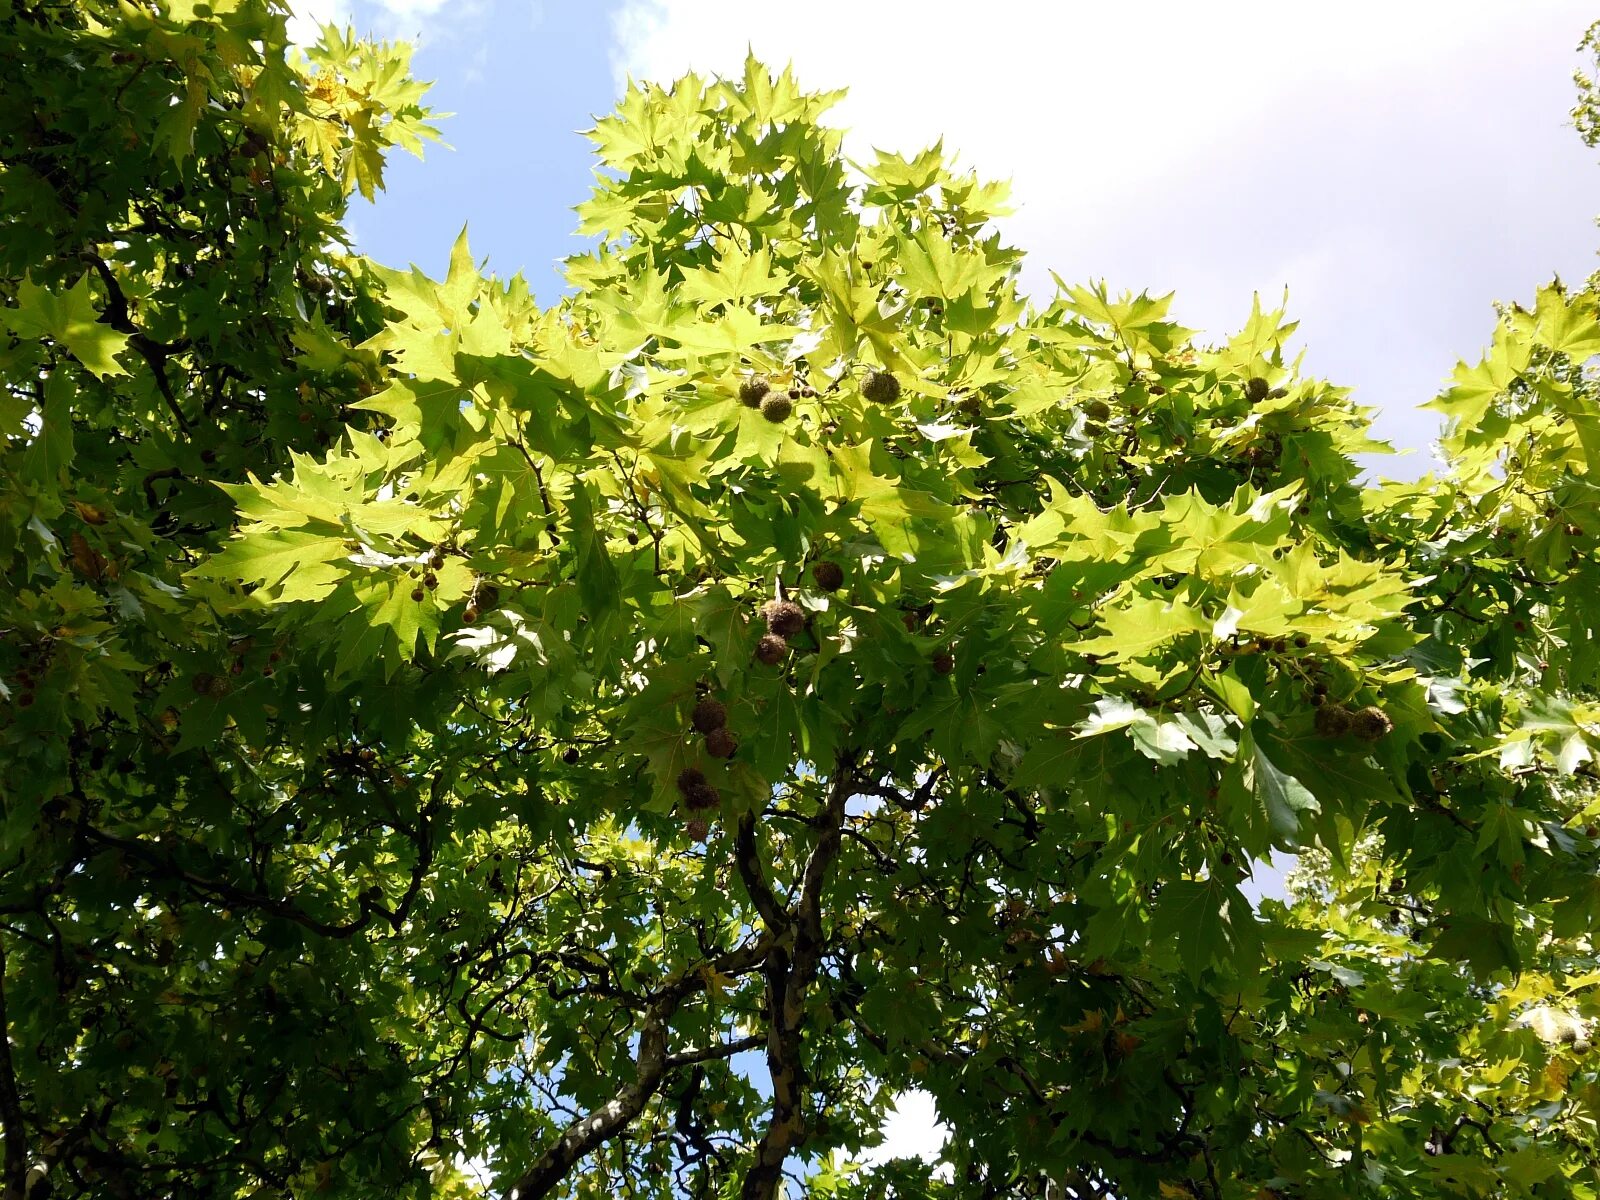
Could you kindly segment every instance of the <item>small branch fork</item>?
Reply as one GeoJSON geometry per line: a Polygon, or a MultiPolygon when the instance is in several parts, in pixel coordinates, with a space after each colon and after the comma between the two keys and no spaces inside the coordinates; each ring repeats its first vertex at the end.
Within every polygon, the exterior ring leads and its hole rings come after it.
{"type": "Polygon", "coordinates": [[[734,832],[735,865],[765,927],[756,940],[674,974],[651,995],[639,1027],[633,1077],[600,1106],[572,1122],[505,1193],[506,1200],[536,1200],[551,1195],[584,1157],[627,1129],[676,1070],[731,1056],[764,1045],[773,1088],[772,1110],[741,1188],[741,1200],[774,1200],[787,1158],[805,1140],[805,1073],[801,1055],[806,996],[818,973],[825,946],[822,895],[842,844],[846,802],[861,789],[856,751],[839,754],[821,813],[815,821],[819,836],[806,861],[795,895],[786,904],[773,890],[761,861],[755,814],[741,816],[734,832]],[[672,1019],[687,1000],[707,987],[707,978],[744,975],[758,969],[765,977],[766,1033],[673,1052],[667,1048],[672,1019]]]}

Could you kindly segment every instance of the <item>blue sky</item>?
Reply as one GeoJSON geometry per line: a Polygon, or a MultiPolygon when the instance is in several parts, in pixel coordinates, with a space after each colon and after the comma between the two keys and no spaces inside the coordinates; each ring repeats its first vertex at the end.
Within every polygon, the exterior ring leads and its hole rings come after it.
{"type": "Polygon", "coordinates": [[[422,33],[413,65],[417,77],[435,82],[428,100],[435,109],[455,114],[438,123],[450,148],[430,147],[423,162],[402,154],[390,160],[385,189],[374,206],[357,202],[350,220],[361,251],[393,267],[415,262],[432,273],[443,273],[455,236],[465,223],[475,254],[488,257],[496,274],[524,273],[542,302],[554,301],[561,287],[555,261],[580,249],[572,207],[587,197],[591,178],[590,144],[578,134],[614,105],[611,44],[614,4],[517,2],[455,3],[430,11],[429,4],[388,6],[360,0],[341,8],[360,30],[413,40],[422,33]]]}

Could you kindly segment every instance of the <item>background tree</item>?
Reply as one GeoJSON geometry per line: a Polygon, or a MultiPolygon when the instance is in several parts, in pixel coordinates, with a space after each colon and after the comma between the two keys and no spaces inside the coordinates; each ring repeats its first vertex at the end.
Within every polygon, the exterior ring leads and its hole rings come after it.
{"type": "Polygon", "coordinates": [[[1593,1196],[1600,1097],[1585,1022],[1597,1005],[1597,716],[1595,304],[1552,285],[1502,317],[1489,352],[1445,393],[1447,472],[1414,485],[1365,484],[1351,456],[1375,448],[1349,395],[1285,361],[1285,314],[1260,309],[1232,340],[1210,346],[1169,319],[1167,299],[1064,286],[1042,309],[1015,294],[1018,255],[991,230],[1005,190],[953,171],[939,149],[849,166],[819,96],[751,61],[743,78],[634,88],[591,132],[600,160],[567,301],[541,310],[522,281],[484,277],[462,238],[442,282],[338,253],[344,197],[379,180],[383,150],[429,133],[401,52],[331,34],[307,60],[286,58],[280,9],[240,4],[8,8],[0,192],[6,328],[0,615],[4,1182],[11,1195],[465,1195],[464,1159],[487,1159],[500,1195],[776,1196],[783,1183],[833,1196],[1593,1196]],[[952,1131],[940,1172],[914,1162],[855,1168],[897,1090],[927,1088],[952,1131]],[[1322,864],[1292,903],[1251,905],[1237,885],[1274,849],[1322,864]]]}

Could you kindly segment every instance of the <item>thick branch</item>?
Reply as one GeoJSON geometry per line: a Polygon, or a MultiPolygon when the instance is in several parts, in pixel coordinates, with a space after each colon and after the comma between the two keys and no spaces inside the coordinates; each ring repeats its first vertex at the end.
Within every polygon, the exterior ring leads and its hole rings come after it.
{"type": "Polygon", "coordinates": [[[801,1049],[806,995],[818,972],[823,947],[822,894],[841,845],[846,803],[857,787],[855,752],[842,751],[835,764],[825,808],[819,819],[820,835],[806,863],[792,919],[793,945],[774,947],[766,962],[768,1035],[767,1058],[774,1097],[768,1123],[742,1187],[740,1200],[772,1200],[782,1179],[783,1163],[805,1138],[804,1077],[801,1049]]]}
{"type": "MultiPolygon", "coordinates": [[[[705,987],[705,975],[697,969],[678,973],[653,997],[640,1028],[634,1080],[622,1086],[611,1099],[573,1124],[505,1194],[518,1200],[539,1200],[553,1191],[580,1160],[626,1128],[639,1115],[673,1069],[729,1056],[758,1045],[758,1039],[748,1038],[669,1054],[665,1048],[671,1020],[685,1000],[705,987]]],[[[731,975],[747,972],[767,958],[771,944],[769,936],[750,945],[721,956],[710,964],[718,974],[731,975]]]]}
{"type": "Polygon", "coordinates": [[[735,854],[736,866],[746,890],[767,928],[775,933],[787,928],[789,921],[788,915],[768,884],[763,871],[756,832],[756,815],[747,811],[739,817],[735,835],[735,854]]]}
{"type": "Polygon", "coordinates": [[[685,996],[670,992],[653,1003],[641,1028],[635,1079],[621,1088],[611,1100],[570,1126],[506,1195],[517,1200],[536,1200],[549,1194],[578,1162],[634,1120],[660,1085],[667,1068],[665,1047],[668,1023],[685,996]]]}

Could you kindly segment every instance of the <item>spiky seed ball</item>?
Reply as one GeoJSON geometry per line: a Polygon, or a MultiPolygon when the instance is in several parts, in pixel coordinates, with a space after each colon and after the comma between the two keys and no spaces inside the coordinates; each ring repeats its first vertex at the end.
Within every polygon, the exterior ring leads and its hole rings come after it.
{"type": "Polygon", "coordinates": [[[1267,398],[1270,388],[1268,381],[1261,377],[1251,377],[1245,385],[1246,396],[1253,402],[1259,402],[1267,398]]]}
{"type": "Polygon", "coordinates": [[[770,634],[775,634],[785,639],[798,633],[803,629],[805,621],[804,612],[798,605],[790,601],[773,600],[763,606],[762,615],[770,634]]]}
{"type": "Polygon", "coordinates": [[[720,803],[720,794],[714,786],[703,782],[690,790],[685,795],[685,801],[688,808],[695,811],[700,811],[717,807],[720,803]]]}
{"type": "Polygon", "coordinates": [[[770,393],[760,401],[760,410],[763,417],[774,423],[781,423],[789,417],[793,409],[793,401],[789,396],[781,393],[770,393]]]}
{"type": "Polygon", "coordinates": [[[869,401],[879,404],[889,404],[897,400],[901,393],[901,385],[896,376],[887,371],[876,370],[869,374],[862,386],[862,394],[869,401]]]}
{"type": "Polygon", "coordinates": [[[580,751],[575,747],[569,747],[562,755],[563,762],[570,765],[576,764],[581,758],[580,751]]]}
{"type": "Polygon", "coordinates": [[[411,591],[410,595],[412,602],[421,602],[425,596],[425,590],[421,587],[417,587],[411,591]]]}
{"type": "Polygon", "coordinates": [[[953,672],[955,665],[954,655],[947,651],[939,651],[932,656],[931,663],[935,672],[940,675],[947,675],[953,672]]]}
{"type": "Polygon", "coordinates": [[[473,605],[468,605],[462,612],[462,621],[466,624],[472,624],[476,622],[479,616],[479,611],[477,607],[473,605]]]}
{"type": "Polygon", "coordinates": [[[786,639],[781,636],[769,633],[759,640],[755,653],[757,660],[766,665],[774,665],[780,662],[787,652],[788,646],[786,639]]]}
{"type": "Polygon", "coordinates": [[[705,697],[698,702],[692,711],[691,722],[695,731],[704,734],[709,734],[724,727],[726,723],[726,709],[721,702],[712,697],[705,697]]]}
{"type": "Polygon", "coordinates": [[[1351,732],[1353,717],[1349,710],[1341,705],[1325,705],[1317,709],[1314,724],[1317,733],[1325,737],[1341,737],[1351,732]]]}
{"type": "Polygon", "coordinates": [[[703,772],[697,767],[687,767],[678,774],[676,784],[680,793],[687,798],[692,794],[695,789],[706,785],[706,778],[703,772]]]}
{"type": "Polygon", "coordinates": [[[820,561],[813,566],[812,573],[813,578],[818,587],[825,591],[835,591],[842,587],[844,582],[844,573],[842,569],[837,563],[830,561],[820,561]]]}
{"type": "Polygon", "coordinates": [[[1083,411],[1088,418],[1097,421],[1105,421],[1110,417],[1111,413],[1110,407],[1104,400],[1092,399],[1083,404],[1083,411]]]}
{"type": "Polygon", "coordinates": [[[798,386],[791,386],[787,392],[787,396],[791,401],[800,399],[803,394],[802,388],[798,386]]]}
{"type": "Polygon", "coordinates": [[[731,758],[735,752],[738,744],[736,739],[730,731],[724,727],[708,732],[705,738],[704,745],[707,754],[714,758],[723,759],[731,758]]]}
{"type": "Polygon", "coordinates": [[[709,823],[702,819],[696,818],[687,822],[685,829],[691,839],[698,843],[703,843],[709,840],[710,827],[709,823]]]}
{"type": "Polygon", "coordinates": [[[1372,742],[1377,741],[1389,733],[1393,727],[1393,723],[1384,711],[1376,706],[1367,706],[1354,713],[1352,719],[1352,731],[1361,741],[1372,742]]]}
{"type": "Polygon", "coordinates": [[[742,404],[748,407],[758,407],[763,399],[771,389],[770,381],[764,376],[758,375],[744,380],[741,384],[739,390],[739,398],[742,404]]]}

